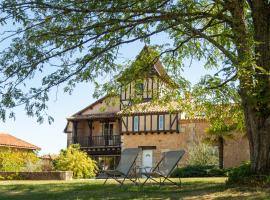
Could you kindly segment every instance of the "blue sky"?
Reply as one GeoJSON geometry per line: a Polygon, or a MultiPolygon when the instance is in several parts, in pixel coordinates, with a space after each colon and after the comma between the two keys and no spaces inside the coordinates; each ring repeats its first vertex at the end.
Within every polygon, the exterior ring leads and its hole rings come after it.
{"type": "MultiPolygon", "coordinates": [[[[0,122],[0,132],[6,132],[25,140],[42,148],[40,154],[54,153],[58,153],[59,150],[66,147],[66,134],[62,133],[66,124],[66,118],[72,114],[85,107],[94,101],[92,95],[94,91],[93,85],[90,83],[82,83],[77,85],[72,95],[59,91],[56,98],[56,93],[52,91],[48,104],[49,108],[47,113],[53,117],[55,121],[50,126],[46,121],[42,124],[37,123],[35,118],[31,118],[26,115],[23,107],[20,107],[15,110],[16,120],[11,119],[7,119],[5,123],[0,122]]],[[[190,67],[186,67],[182,75],[193,84],[199,81],[200,77],[207,73],[211,73],[213,71],[207,71],[202,68],[203,62],[194,61],[190,67]]],[[[123,46],[120,51],[122,55],[120,61],[132,59],[139,53],[139,51],[143,48],[144,44],[140,42],[133,43],[123,46]]],[[[155,38],[155,44],[167,39],[162,35],[155,38]]],[[[185,66],[189,66],[189,62],[187,62],[185,66]]]]}

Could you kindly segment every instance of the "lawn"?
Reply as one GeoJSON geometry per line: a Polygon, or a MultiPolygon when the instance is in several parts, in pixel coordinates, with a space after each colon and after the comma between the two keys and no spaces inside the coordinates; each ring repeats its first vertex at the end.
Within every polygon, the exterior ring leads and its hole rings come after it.
{"type": "Polygon", "coordinates": [[[84,180],[62,181],[0,181],[0,200],[30,200],[34,199],[41,200],[68,200],[109,199],[153,199],[157,200],[162,199],[215,199],[219,200],[226,199],[270,199],[270,189],[253,188],[243,187],[230,187],[225,184],[225,178],[186,178],[182,180],[183,186],[181,190],[174,186],[167,185],[160,188],[154,185],[150,184],[142,189],[138,187],[128,184],[121,188],[119,185],[112,181],[103,186],[103,180],[84,180]]]}

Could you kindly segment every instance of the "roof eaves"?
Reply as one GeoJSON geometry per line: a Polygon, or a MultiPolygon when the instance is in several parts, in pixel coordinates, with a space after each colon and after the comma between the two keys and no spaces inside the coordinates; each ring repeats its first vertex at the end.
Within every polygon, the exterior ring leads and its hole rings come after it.
{"type": "Polygon", "coordinates": [[[93,103],[89,105],[81,110],[72,115],[73,116],[79,115],[88,109],[94,106],[99,103],[100,103],[110,95],[106,95],[101,98],[97,100],[93,103]]]}

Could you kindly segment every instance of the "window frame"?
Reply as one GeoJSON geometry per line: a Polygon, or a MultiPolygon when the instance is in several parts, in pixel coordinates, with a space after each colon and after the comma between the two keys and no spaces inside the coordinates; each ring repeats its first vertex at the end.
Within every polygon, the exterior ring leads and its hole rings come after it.
{"type": "Polygon", "coordinates": [[[103,123],[102,124],[102,135],[107,137],[111,139],[113,137],[114,133],[114,123],[110,122],[105,122],[103,123]],[[105,129],[107,129],[107,136],[105,133],[105,129]],[[105,127],[107,124],[108,126],[107,128],[105,127]]]}
{"type": "Polygon", "coordinates": [[[163,115],[158,115],[158,130],[165,130],[165,129],[164,121],[165,123],[164,119],[165,121],[165,116],[163,115]],[[162,118],[162,122],[161,124],[161,120],[162,118]]]}
{"type": "Polygon", "coordinates": [[[133,131],[139,131],[139,116],[133,116],[133,131]],[[137,122],[137,124],[134,123],[137,122]]]}
{"type": "Polygon", "coordinates": [[[136,82],[138,83],[135,83],[135,91],[136,95],[143,95],[144,91],[144,83],[140,82],[136,82]]]}

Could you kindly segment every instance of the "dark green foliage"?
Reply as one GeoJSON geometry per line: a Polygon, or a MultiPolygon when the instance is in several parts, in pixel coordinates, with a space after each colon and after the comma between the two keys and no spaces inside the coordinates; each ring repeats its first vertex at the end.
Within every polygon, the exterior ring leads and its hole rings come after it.
{"type": "MultiPolygon", "coordinates": [[[[149,67],[157,57],[161,56],[170,74],[179,82],[183,82],[181,75],[185,58],[204,59],[206,68],[219,66],[218,59],[225,62],[220,65],[227,67],[222,71],[226,75],[230,76],[235,73],[233,63],[235,59],[234,46],[232,38],[232,30],[228,26],[229,15],[226,10],[219,9],[222,5],[215,5],[208,2],[186,1],[177,1],[173,2],[157,0],[135,1],[137,0],[123,1],[116,0],[112,1],[55,1],[51,0],[45,1],[4,0],[0,4],[1,15],[0,20],[0,25],[15,23],[11,30],[0,31],[0,44],[8,44],[4,50],[0,49],[0,81],[1,85],[0,90],[2,97],[0,104],[0,119],[5,120],[11,110],[10,117],[15,117],[11,109],[17,105],[24,105],[28,115],[37,117],[38,121],[42,123],[46,112],[49,93],[53,88],[63,84],[64,92],[71,92],[77,83],[90,81],[95,82],[97,77],[107,74],[117,75],[121,69],[126,69],[126,65],[117,63],[119,55],[119,50],[123,45],[138,41],[150,44],[151,36],[163,33],[167,39],[157,46],[160,51],[150,49],[152,57],[145,59],[145,55],[140,55],[138,61],[133,62],[131,70],[124,71],[124,77],[122,81],[127,82],[133,80],[134,76],[145,76],[145,68],[149,67]],[[220,50],[218,45],[213,44],[207,38],[215,34],[215,41],[226,50],[220,50]],[[191,24],[197,24],[201,27],[208,26],[205,30],[198,29],[191,24]],[[31,86],[31,80],[36,78],[37,84],[31,86]],[[211,20],[208,24],[209,16],[218,16],[211,20]],[[173,40],[172,46],[167,44],[167,40],[173,40]]],[[[103,92],[114,92],[119,89],[119,85],[110,79],[109,83],[113,82],[115,87],[106,85],[103,92]]],[[[174,83],[168,78],[168,82],[174,83]]],[[[53,119],[48,117],[51,123],[53,119]]]]}
{"type": "Polygon", "coordinates": [[[263,174],[257,175],[253,173],[252,173],[251,169],[250,165],[251,166],[250,162],[244,162],[238,167],[233,168],[228,171],[228,179],[227,183],[230,184],[235,184],[239,185],[239,184],[243,185],[262,186],[270,186],[270,174],[263,174]]]}
{"type": "Polygon", "coordinates": [[[178,168],[173,172],[172,177],[219,177],[226,176],[226,170],[219,169],[214,166],[210,166],[194,165],[192,166],[190,165],[182,168],[178,168]]]}

